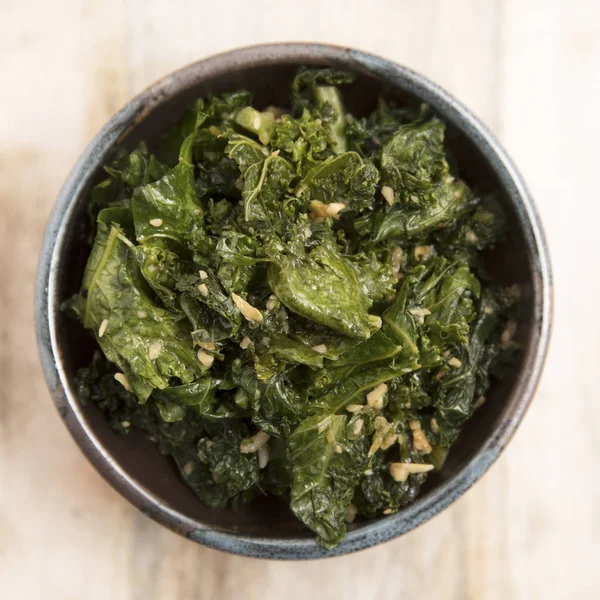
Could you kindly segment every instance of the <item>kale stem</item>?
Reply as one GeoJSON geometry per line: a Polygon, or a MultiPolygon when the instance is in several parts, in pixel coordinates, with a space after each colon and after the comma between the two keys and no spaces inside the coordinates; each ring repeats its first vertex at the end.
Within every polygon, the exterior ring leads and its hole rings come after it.
{"type": "Polygon", "coordinates": [[[331,126],[331,144],[332,148],[336,154],[341,154],[347,151],[347,142],[344,131],[346,123],[345,116],[345,112],[340,93],[336,87],[332,86],[319,86],[314,88],[314,94],[316,99],[319,104],[328,104],[333,111],[334,117],[331,126]]]}

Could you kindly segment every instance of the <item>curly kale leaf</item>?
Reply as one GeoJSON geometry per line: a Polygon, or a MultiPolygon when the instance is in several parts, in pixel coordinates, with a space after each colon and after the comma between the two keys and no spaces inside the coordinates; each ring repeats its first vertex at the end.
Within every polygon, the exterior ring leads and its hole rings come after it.
{"type": "Polygon", "coordinates": [[[185,272],[186,266],[180,259],[178,255],[167,248],[159,245],[139,245],[131,249],[143,276],[161,301],[164,306],[170,309],[176,309],[177,296],[176,282],[185,272]]]}
{"type": "Polygon", "coordinates": [[[333,69],[303,70],[299,71],[292,84],[292,106],[297,113],[308,107],[316,108],[320,114],[320,118],[328,139],[328,145],[334,154],[341,154],[347,151],[347,142],[345,134],[346,122],[346,115],[340,91],[336,86],[352,82],[354,78],[351,74],[333,69]]]}
{"type": "Polygon", "coordinates": [[[258,256],[259,252],[259,245],[257,239],[248,235],[232,230],[222,231],[216,247],[216,252],[221,260],[238,267],[246,267],[254,265],[261,260],[258,256]]]}
{"type": "Polygon", "coordinates": [[[232,374],[233,380],[243,392],[248,404],[252,409],[252,420],[255,425],[267,433],[279,437],[287,437],[290,432],[307,413],[307,392],[297,388],[290,378],[291,373],[287,371],[276,373],[265,382],[260,380],[255,367],[249,364],[244,364],[240,361],[233,365],[232,374]]]}
{"type": "Polygon", "coordinates": [[[94,237],[97,216],[100,211],[107,208],[121,208],[130,209],[132,195],[135,188],[140,185],[150,184],[164,176],[169,169],[154,156],[150,155],[144,143],[140,144],[132,153],[127,153],[124,149],[120,149],[112,161],[104,170],[110,175],[93,187],[91,192],[88,207],[88,214],[90,219],[91,231],[88,241],[92,245],[94,237]]]}
{"type": "Polygon", "coordinates": [[[362,287],[354,267],[331,246],[322,245],[317,247],[305,256],[286,254],[271,257],[271,264],[269,270],[269,283],[274,293],[288,309],[299,315],[312,320],[351,337],[368,338],[374,329],[373,320],[367,312],[371,302],[362,287]]]}
{"type": "Polygon", "coordinates": [[[502,310],[503,295],[487,289],[483,295],[479,306],[477,318],[472,327],[468,343],[457,350],[455,358],[459,361],[452,370],[441,379],[439,387],[434,399],[435,416],[440,432],[440,444],[446,447],[454,443],[460,432],[462,427],[474,410],[475,402],[486,390],[489,382],[488,372],[491,361],[499,351],[498,332],[502,310]]]}
{"type": "Polygon", "coordinates": [[[222,396],[217,398],[217,391],[222,382],[220,379],[207,376],[192,383],[179,386],[171,386],[162,390],[154,390],[153,395],[162,418],[167,422],[175,422],[185,418],[192,412],[203,418],[211,421],[216,420],[247,416],[233,402],[229,402],[222,396]]]}
{"type": "Polygon", "coordinates": [[[249,92],[242,90],[236,92],[220,94],[195,101],[186,111],[181,120],[162,137],[158,152],[159,158],[168,165],[175,166],[179,160],[180,148],[186,138],[201,126],[205,126],[207,130],[212,126],[216,125],[229,127],[233,125],[235,115],[242,108],[251,103],[252,98],[249,92]]]}
{"type": "Polygon", "coordinates": [[[400,126],[396,133],[383,147],[381,158],[381,183],[393,189],[395,198],[403,202],[421,205],[433,203],[434,199],[434,185],[449,175],[449,168],[446,159],[443,145],[444,137],[444,124],[436,118],[426,122],[409,124],[400,126]]]}
{"type": "Polygon", "coordinates": [[[308,105],[314,98],[315,90],[319,87],[324,87],[338,86],[352,83],[355,78],[353,74],[332,68],[314,69],[300,68],[291,85],[292,105],[295,110],[301,109],[308,105]]]}
{"type": "Polygon", "coordinates": [[[419,349],[417,344],[418,336],[417,326],[414,316],[410,314],[409,309],[413,292],[414,279],[407,277],[403,282],[393,302],[382,315],[382,327],[366,341],[343,354],[334,364],[332,368],[349,367],[354,367],[380,361],[396,358],[403,363],[401,372],[409,372],[418,366],[419,349]]]}
{"type": "Polygon", "coordinates": [[[302,343],[306,346],[311,348],[318,347],[325,358],[332,360],[338,360],[342,354],[361,343],[360,339],[347,336],[340,334],[325,326],[316,323],[308,319],[302,318],[292,315],[289,321],[290,333],[290,337],[302,343]]]}
{"type": "Polygon", "coordinates": [[[341,415],[314,415],[302,421],[289,438],[289,457],[292,467],[291,508],[295,515],[306,525],[314,531],[320,544],[327,548],[332,548],[343,539],[346,531],[346,513],[367,458],[368,445],[364,436],[352,440],[347,431],[348,417],[341,415]]]}
{"type": "Polygon", "coordinates": [[[228,139],[225,151],[228,157],[236,162],[241,176],[244,177],[248,169],[253,165],[262,162],[269,154],[267,148],[249,137],[238,134],[232,134],[228,139]]]}
{"type": "Polygon", "coordinates": [[[389,469],[390,458],[378,457],[377,464],[371,467],[372,474],[362,477],[354,498],[354,502],[357,506],[360,515],[372,518],[379,514],[389,514],[395,512],[416,498],[422,485],[426,478],[426,474],[410,475],[406,481],[400,482],[395,481],[390,474],[389,469]]]}
{"type": "Polygon", "coordinates": [[[354,255],[348,255],[347,257],[357,268],[360,281],[368,289],[367,294],[374,302],[387,301],[395,294],[395,290],[397,283],[397,279],[390,261],[382,261],[373,250],[354,255]]]}
{"type": "Polygon", "coordinates": [[[207,435],[198,440],[197,451],[200,463],[207,467],[210,475],[209,481],[205,481],[204,485],[209,487],[208,493],[201,491],[200,495],[209,506],[225,506],[253,488],[259,482],[259,467],[256,453],[241,453],[240,448],[242,440],[248,436],[250,432],[245,424],[238,419],[212,423],[207,429],[207,435]]]}
{"type": "Polygon", "coordinates": [[[294,171],[291,165],[283,158],[273,153],[261,162],[253,164],[243,173],[244,185],[242,192],[242,196],[244,203],[244,217],[246,221],[251,222],[257,221],[269,227],[278,228],[278,223],[286,218],[285,213],[286,204],[282,200],[282,196],[285,195],[294,176],[294,171]]]}
{"type": "Polygon", "coordinates": [[[460,221],[452,228],[443,230],[435,234],[435,244],[442,254],[451,260],[466,262],[472,267],[480,266],[480,257],[482,251],[493,247],[504,232],[505,226],[505,217],[498,203],[491,198],[488,198],[475,208],[468,218],[460,221]]]}
{"type": "Polygon", "coordinates": [[[382,148],[390,138],[396,134],[400,126],[413,122],[426,112],[426,108],[416,109],[408,107],[397,107],[380,98],[375,111],[365,118],[351,119],[345,130],[350,150],[354,150],[364,157],[370,157],[380,161],[382,148]]]}
{"type": "Polygon", "coordinates": [[[291,364],[301,364],[316,368],[323,368],[323,353],[305,345],[286,336],[279,335],[272,338],[267,351],[282,361],[291,364]]]}
{"type": "Polygon", "coordinates": [[[133,152],[129,153],[121,149],[113,160],[110,165],[105,167],[105,171],[115,180],[121,182],[127,189],[131,191],[137,187],[150,183],[159,179],[168,171],[168,167],[164,165],[155,157],[150,155],[145,144],[142,142],[133,152]]]}
{"type": "MultiPolygon", "coordinates": [[[[196,176],[195,186],[198,196],[203,199],[213,196],[222,196],[235,201],[239,200],[240,192],[236,185],[239,175],[236,161],[227,155],[226,150],[231,133],[229,129],[224,127],[220,129],[212,126],[208,128],[202,128],[197,131],[193,146],[193,161],[195,166],[196,176]]],[[[211,211],[207,211],[208,215],[213,216],[211,211]]]]}
{"type": "Polygon", "coordinates": [[[188,245],[193,246],[200,231],[203,211],[198,201],[194,179],[194,168],[192,162],[192,149],[196,133],[192,132],[184,142],[181,148],[179,164],[156,182],[135,189],[133,196],[132,207],[137,242],[145,244],[159,240],[172,240],[184,246],[188,245]]]}
{"type": "Polygon", "coordinates": [[[460,218],[467,214],[473,207],[475,202],[471,192],[464,182],[447,177],[431,189],[429,202],[424,205],[415,204],[414,206],[399,203],[380,209],[374,214],[370,214],[356,221],[355,226],[361,236],[372,236],[374,244],[390,239],[396,239],[400,241],[409,241],[425,237],[435,231],[455,226],[460,218]]]}
{"type": "Polygon", "coordinates": [[[298,173],[302,173],[307,169],[323,160],[333,153],[328,149],[329,139],[326,130],[323,126],[323,122],[318,112],[305,108],[297,119],[288,114],[282,115],[280,121],[275,123],[272,135],[271,146],[283,153],[284,157],[294,164],[298,173]]]}
{"type": "Polygon", "coordinates": [[[331,157],[316,165],[308,171],[299,186],[297,194],[302,194],[308,200],[318,200],[327,204],[333,202],[343,202],[350,211],[357,214],[361,213],[372,205],[380,173],[369,159],[362,159],[356,152],[347,152],[334,157],[331,157]]]}
{"type": "Polygon", "coordinates": [[[286,219],[286,204],[283,199],[295,174],[293,166],[276,152],[265,155],[264,147],[248,138],[238,135],[231,138],[226,150],[229,157],[237,162],[242,182],[243,213],[246,221],[273,228],[279,229],[279,222],[286,219]]]}
{"type": "Polygon", "coordinates": [[[432,343],[441,346],[450,342],[455,343],[467,343],[470,322],[474,316],[473,298],[478,298],[480,293],[480,283],[464,263],[446,271],[443,262],[441,267],[444,271],[444,276],[436,292],[435,298],[431,297],[422,304],[431,312],[425,317],[427,333],[432,343]]]}
{"type": "Polygon", "coordinates": [[[118,226],[105,224],[99,217],[96,241],[85,270],[79,300],[79,308],[84,326],[94,331],[96,338],[106,357],[121,368],[126,375],[128,383],[142,402],[147,399],[153,388],[167,388],[171,377],[178,377],[184,384],[193,381],[200,371],[199,364],[192,347],[190,331],[184,322],[175,314],[155,304],[149,295],[133,254],[133,245],[124,235],[118,226]]]}
{"type": "Polygon", "coordinates": [[[209,270],[180,276],[176,281],[177,289],[185,294],[186,300],[181,303],[194,328],[192,335],[195,342],[210,342],[214,343],[235,335],[241,326],[241,316],[230,295],[224,292],[218,279],[210,269],[209,270]]]}

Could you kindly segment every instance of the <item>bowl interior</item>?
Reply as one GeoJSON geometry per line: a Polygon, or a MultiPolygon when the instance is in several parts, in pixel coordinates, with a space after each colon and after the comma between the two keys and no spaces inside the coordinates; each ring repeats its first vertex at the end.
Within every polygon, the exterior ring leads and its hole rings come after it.
{"type": "MultiPolygon", "coordinates": [[[[520,284],[521,293],[517,339],[525,350],[502,381],[493,383],[485,404],[468,423],[441,472],[431,476],[420,497],[425,497],[442,483],[454,477],[480,450],[487,439],[511,411],[511,391],[522,368],[533,327],[533,261],[525,240],[523,226],[500,181],[468,134],[447,123],[447,146],[456,159],[460,175],[473,187],[483,192],[494,192],[503,204],[508,220],[507,238],[486,256],[487,265],[497,281],[506,284],[520,284]]],[[[102,413],[93,405],[83,408],[84,418],[108,453],[138,482],[176,511],[211,528],[265,538],[285,539],[307,537],[308,533],[292,515],[285,501],[274,498],[259,499],[235,511],[206,508],[180,478],[170,459],[160,455],[154,444],[139,431],[122,436],[112,431],[102,413]]],[[[305,64],[328,66],[335,60],[311,57],[306,60],[273,64],[236,65],[232,70],[204,73],[201,69],[183,85],[174,82],[171,91],[150,111],[131,119],[130,127],[120,140],[121,145],[132,149],[142,139],[151,144],[179,118],[187,105],[196,98],[207,94],[246,88],[253,93],[257,105],[288,105],[289,84],[298,65],[305,64]]],[[[86,205],[89,188],[103,177],[99,167],[90,183],[74,200],[74,209],[69,212],[65,226],[67,233],[58,261],[57,291],[60,298],[66,299],[78,290],[89,249],[86,245],[87,228],[86,205]]],[[[348,109],[356,116],[365,115],[374,108],[379,95],[402,104],[420,103],[423,99],[385,83],[379,76],[355,66],[357,80],[345,89],[345,101],[348,109]]],[[[88,364],[95,346],[83,328],[59,313],[56,325],[57,345],[67,377],[71,378],[78,368],[88,364]]],[[[363,524],[356,522],[351,528],[361,528],[363,524]]],[[[347,64],[336,65],[348,69],[347,64]]]]}

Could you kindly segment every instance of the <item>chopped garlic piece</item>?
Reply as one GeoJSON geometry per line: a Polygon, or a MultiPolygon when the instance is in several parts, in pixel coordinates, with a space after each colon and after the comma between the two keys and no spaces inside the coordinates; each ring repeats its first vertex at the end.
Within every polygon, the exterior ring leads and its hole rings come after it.
{"type": "Polygon", "coordinates": [[[341,211],[347,207],[344,203],[334,202],[326,204],[318,200],[312,200],[309,205],[310,213],[309,211],[308,217],[312,220],[318,223],[323,222],[326,217],[331,217],[338,219],[341,211]]]}
{"type": "Polygon", "coordinates": [[[382,326],[382,318],[376,315],[368,315],[369,324],[372,329],[377,330],[381,328],[382,326]]]}
{"type": "Polygon", "coordinates": [[[479,240],[477,236],[471,229],[467,229],[466,232],[465,236],[467,240],[471,243],[476,244],[479,240]]]}
{"type": "Polygon", "coordinates": [[[460,368],[462,366],[462,362],[457,358],[456,357],[452,357],[448,360],[448,364],[452,367],[456,369],[460,368]]]}
{"type": "Polygon", "coordinates": [[[432,254],[432,246],[428,245],[423,245],[414,247],[414,256],[416,260],[421,260],[421,258],[425,259],[429,258],[432,254]]]}
{"type": "Polygon", "coordinates": [[[506,327],[501,336],[501,344],[506,347],[510,344],[516,331],[517,327],[516,322],[512,320],[509,320],[506,327]]]}
{"type": "Polygon", "coordinates": [[[366,395],[368,406],[379,410],[383,408],[383,399],[388,390],[388,386],[384,383],[382,383],[377,386],[370,392],[366,395]]]}
{"type": "Polygon", "coordinates": [[[360,434],[363,428],[364,424],[364,419],[360,418],[355,421],[355,422],[353,426],[353,434],[357,436],[360,434]]]}
{"type": "Polygon", "coordinates": [[[432,447],[425,434],[422,429],[418,429],[413,431],[413,449],[417,452],[423,454],[427,454],[432,451],[432,447]]]}
{"type": "Polygon", "coordinates": [[[272,311],[275,307],[276,306],[277,298],[276,296],[272,294],[269,298],[266,303],[266,308],[268,311],[272,311]]]}
{"type": "Polygon", "coordinates": [[[355,519],[358,512],[357,506],[353,504],[349,504],[346,510],[346,522],[348,523],[352,523],[355,519]]]}
{"type": "Polygon", "coordinates": [[[434,466],[430,464],[408,463],[390,463],[390,473],[393,479],[398,482],[403,482],[407,480],[409,474],[424,473],[433,470],[434,466]]]}
{"type": "Polygon", "coordinates": [[[215,351],[216,348],[214,343],[210,342],[199,342],[198,344],[200,348],[210,351],[215,351]]]}
{"type": "Polygon", "coordinates": [[[381,192],[387,203],[391,206],[394,204],[395,200],[394,189],[387,185],[382,187],[381,192]]]}
{"type": "Polygon", "coordinates": [[[244,439],[240,444],[240,452],[244,454],[257,452],[261,448],[266,445],[270,437],[268,434],[262,431],[260,431],[253,436],[249,438],[244,439]]]}
{"type": "Polygon", "coordinates": [[[98,337],[100,338],[103,336],[107,329],[109,323],[108,319],[104,319],[101,324],[98,331],[98,337]]]}
{"type": "Polygon", "coordinates": [[[163,343],[159,340],[155,340],[150,343],[148,347],[148,356],[150,360],[155,360],[159,357],[162,352],[163,348],[163,343]]]}
{"type": "Polygon", "coordinates": [[[424,317],[431,314],[431,312],[428,308],[417,307],[407,310],[411,315],[415,316],[419,324],[424,324],[424,317]]]}
{"type": "Polygon", "coordinates": [[[130,391],[130,387],[129,382],[127,376],[123,373],[117,373],[114,375],[114,379],[120,383],[127,391],[130,391]]]}
{"type": "Polygon", "coordinates": [[[213,355],[208,353],[201,349],[199,350],[198,351],[197,356],[199,361],[204,367],[209,368],[213,365],[214,361],[214,357],[213,355]]]}
{"type": "Polygon", "coordinates": [[[259,469],[265,469],[269,461],[270,455],[268,446],[265,444],[258,449],[258,459],[259,469]]]}
{"type": "Polygon", "coordinates": [[[398,438],[398,434],[392,433],[391,433],[384,438],[381,443],[381,449],[384,450],[388,449],[390,447],[396,442],[398,438]]]}
{"type": "Polygon", "coordinates": [[[483,395],[476,400],[473,406],[473,409],[476,410],[482,406],[485,403],[486,399],[483,395]]]}
{"type": "Polygon", "coordinates": [[[233,301],[242,314],[247,320],[252,321],[259,322],[259,323],[263,321],[263,316],[259,310],[250,304],[245,300],[233,292],[231,295],[233,301]]]}

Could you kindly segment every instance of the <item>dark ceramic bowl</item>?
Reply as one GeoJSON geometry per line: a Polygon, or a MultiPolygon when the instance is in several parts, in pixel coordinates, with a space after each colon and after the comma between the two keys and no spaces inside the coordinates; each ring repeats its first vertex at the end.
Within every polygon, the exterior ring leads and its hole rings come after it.
{"type": "Polygon", "coordinates": [[[215,56],[187,66],[159,81],[131,101],[105,125],[83,153],[59,195],[48,224],[40,258],[35,305],[39,350],[47,382],[60,415],[84,453],[108,482],[141,511],[176,532],[205,545],[243,555],[268,558],[301,559],[339,555],[384,542],[413,529],[449,505],[483,475],[510,440],[534,394],[547,349],[551,320],[551,273],[543,233],[532,200],[517,170],[492,134],[468,110],[438,86],[406,68],[367,53],[339,47],[294,43],[251,47],[215,56]],[[337,67],[354,72],[358,78],[344,91],[348,109],[357,116],[372,110],[379,95],[407,104],[427,102],[447,124],[447,144],[457,159],[463,177],[481,190],[495,191],[501,199],[509,219],[508,239],[488,256],[488,266],[502,283],[520,285],[522,292],[519,309],[518,339],[524,351],[510,374],[490,391],[486,405],[471,419],[441,472],[431,477],[416,501],[395,515],[351,525],[344,541],[330,552],[320,548],[280,499],[260,499],[236,511],[206,508],[179,477],[170,460],[160,455],[155,446],[138,431],[124,437],[113,432],[96,406],[82,406],[75,397],[72,381],[77,368],[89,363],[93,348],[81,328],[61,313],[61,302],[78,290],[88,251],[85,241],[87,196],[118,144],[131,148],[141,140],[153,141],[176,120],[191,101],[206,94],[248,88],[259,105],[287,105],[290,79],[300,65],[337,67]]]}

